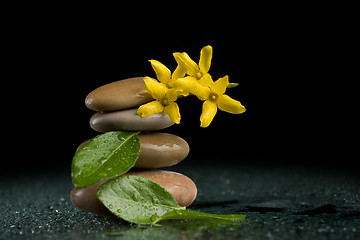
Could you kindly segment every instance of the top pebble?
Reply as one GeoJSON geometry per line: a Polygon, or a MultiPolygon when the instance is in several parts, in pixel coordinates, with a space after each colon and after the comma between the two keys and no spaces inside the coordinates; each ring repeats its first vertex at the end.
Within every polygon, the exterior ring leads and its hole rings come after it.
{"type": "Polygon", "coordinates": [[[134,78],[130,78],[110,83],[97,88],[88,94],[85,100],[85,104],[89,109],[97,111],[112,111],[126,109],[135,107],[144,104],[154,99],[147,93],[145,89],[144,77],[136,77],[134,78]]]}

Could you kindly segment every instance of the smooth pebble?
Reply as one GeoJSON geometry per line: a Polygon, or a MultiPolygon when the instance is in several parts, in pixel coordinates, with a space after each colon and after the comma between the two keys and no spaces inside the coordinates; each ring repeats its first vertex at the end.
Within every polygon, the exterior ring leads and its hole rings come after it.
{"type": "MultiPolygon", "coordinates": [[[[156,168],[167,167],[172,166],[177,164],[186,158],[190,150],[188,143],[183,139],[175,135],[166,133],[152,132],[154,133],[142,133],[138,135],[140,142],[140,149],[139,156],[134,166],[136,168],[156,168]]],[[[78,146],[77,151],[90,140],[86,140],[78,146]]]]}
{"type": "MultiPolygon", "coordinates": [[[[188,177],[182,174],[174,172],[162,170],[147,170],[145,171],[137,171],[129,172],[123,175],[134,175],[144,177],[149,179],[157,183],[162,186],[173,195],[175,199],[180,206],[188,206],[195,200],[197,193],[197,188],[194,182],[188,177]]],[[[91,186],[79,189],[78,190],[75,186],[72,190],[70,194],[70,198],[73,204],[84,211],[91,212],[96,214],[108,216],[113,215],[100,201],[96,196],[96,191],[100,185],[108,180],[104,180],[91,186]]]]}
{"type": "Polygon", "coordinates": [[[151,115],[147,117],[142,117],[137,114],[137,108],[134,109],[132,109],[110,112],[100,112],[96,113],[91,117],[90,121],[90,125],[95,131],[102,132],[115,131],[119,130],[126,131],[149,131],[160,130],[171,126],[174,124],[166,113],[159,113],[151,115]]]}
{"type": "Polygon", "coordinates": [[[186,158],[189,153],[190,149],[188,143],[183,139],[175,135],[166,133],[161,133],[156,132],[152,133],[143,133],[138,135],[140,140],[141,147],[140,150],[139,157],[135,164],[135,167],[140,168],[156,168],[167,167],[172,166],[177,164],[186,158]]]}
{"type": "Polygon", "coordinates": [[[85,104],[89,109],[97,111],[112,111],[131,108],[141,105],[152,100],[153,99],[150,94],[147,93],[145,89],[144,77],[136,77],[117,81],[99,87],[94,90],[88,94],[85,100],[85,104]]]}

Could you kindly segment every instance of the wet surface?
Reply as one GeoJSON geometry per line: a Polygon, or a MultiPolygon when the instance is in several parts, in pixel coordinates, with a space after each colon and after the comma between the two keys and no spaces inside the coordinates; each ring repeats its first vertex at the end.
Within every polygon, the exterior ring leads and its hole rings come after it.
{"type": "Polygon", "coordinates": [[[0,228],[0,239],[163,239],[356,239],[360,238],[360,184],[359,178],[356,173],[349,174],[344,171],[287,167],[265,167],[235,166],[231,165],[196,167],[183,164],[167,169],[183,173],[193,179],[198,188],[198,197],[189,209],[213,213],[226,214],[237,213],[247,215],[246,221],[239,223],[228,223],[216,221],[193,220],[187,221],[174,220],[162,223],[162,227],[155,227],[131,225],[116,218],[105,218],[81,211],[72,205],[69,198],[69,194],[72,188],[70,172],[48,172],[42,171],[20,177],[13,174],[6,174],[1,176],[0,189],[1,202],[0,207],[1,221],[0,228]]]}

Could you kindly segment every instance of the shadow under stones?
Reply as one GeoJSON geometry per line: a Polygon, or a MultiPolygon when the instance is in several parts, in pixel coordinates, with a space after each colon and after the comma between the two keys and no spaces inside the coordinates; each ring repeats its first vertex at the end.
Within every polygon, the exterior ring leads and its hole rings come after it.
{"type": "Polygon", "coordinates": [[[227,200],[229,201],[212,202],[198,202],[194,204],[191,205],[192,207],[200,209],[205,208],[207,208],[219,206],[225,206],[230,205],[237,204],[240,202],[237,200],[227,200]]]}
{"type": "Polygon", "coordinates": [[[300,212],[293,213],[296,215],[303,215],[314,216],[319,214],[332,213],[338,213],[336,206],[331,204],[326,204],[328,205],[325,205],[312,209],[300,212]]]}

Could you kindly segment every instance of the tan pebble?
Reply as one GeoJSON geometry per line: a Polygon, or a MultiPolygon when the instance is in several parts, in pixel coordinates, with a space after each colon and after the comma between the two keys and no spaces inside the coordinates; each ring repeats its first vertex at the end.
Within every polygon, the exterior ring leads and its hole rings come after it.
{"type": "Polygon", "coordinates": [[[152,100],[153,99],[150,94],[147,93],[145,89],[145,84],[142,77],[136,77],[117,81],[99,87],[94,90],[88,94],[85,100],[85,104],[89,109],[97,111],[112,111],[124,109],[131,108],[141,105],[152,100]]]}
{"type": "MultiPolygon", "coordinates": [[[[144,171],[139,171],[129,172],[123,175],[134,175],[144,177],[149,179],[157,183],[162,186],[173,195],[175,199],[180,206],[188,206],[195,200],[197,193],[197,189],[195,183],[191,179],[184,175],[179,173],[169,171],[159,170],[148,170],[144,171]]],[[[104,180],[91,186],[79,189],[78,190],[75,186],[72,190],[70,194],[70,198],[73,204],[79,208],[85,211],[90,212],[101,215],[108,216],[112,214],[100,201],[96,196],[96,192],[99,186],[108,180],[104,180]]]]}

